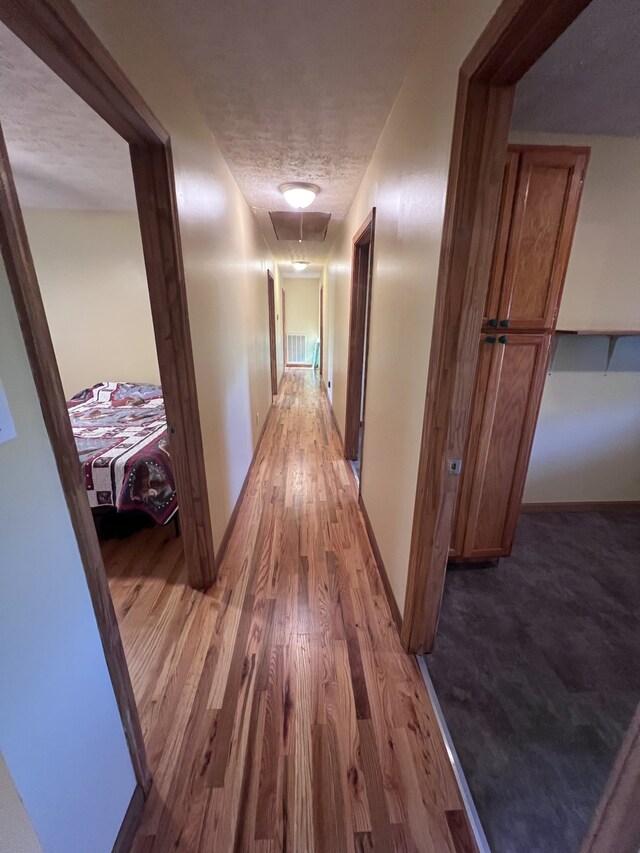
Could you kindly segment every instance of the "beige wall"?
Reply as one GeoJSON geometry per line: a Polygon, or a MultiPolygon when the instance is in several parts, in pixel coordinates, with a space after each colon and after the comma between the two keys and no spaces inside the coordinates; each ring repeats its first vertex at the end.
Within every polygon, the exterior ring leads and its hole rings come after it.
{"type": "Polygon", "coordinates": [[[0,741],[6,764],[44,850],[48,853],[107,853],[111,850],[136,784],[75,537],[43,418],[4,267],[0,260],[0,375],[17,433],[15,438],[0,445],[0,482],[2,486],[0,517],[0,741]]]}
{"type": "Polygon", "coordinates": [[[104,380],[129,381],[159,384],[160,380],[138,220],[135,212],[113,212],[50,210],[25,210],[25,222],[65,393],[68,398],[78,391],[104,380]]]}
{"type": "Polygon", "coordinates": [[[311,364],[314,344],[319,337],[319,279],[307,278],[294,278],[286,277],[281,280],[286,296],[286,334],[306,334],[307,340],[306,363],[311,364]]]}
{"type": "Polygon", "coordinates": [[[179,215],[209,493],[215,545],[219,545],[248,468],[257,438],[271,403],[270,386],[266,269],[274,265],[254,218],[224,160],[171,46],[162,42],[153,29],[153,5],[125,1],[77,0],[77,6],[171,135],[179,215]]]}
{"type": "Polygon", "coordinates": [[[432,5],[426,21],[424,39],[402,87],[356,197],[338,237],[329,264],[327,380],[332,382],[332,400],[340,428],[344,429],[351,250],[351,239],[373,206],[377,209],[362,477],[362,494],[396,598],[401,608],[404,603],[420,440],[426,385],[457,80],[460,65],[496,7],[498,0],[456,0],[432,5]]]}
{"type": "MultiPolygon", "coordinates": [[[[523,500],[530,502],[563,502],[640,500],[640,337],[620,342],[610,370],[606,373],[608,338],[561,339],[553,371],[547,376],[523,500]]],[[[640,139],[600,136],[512,133],[511,142],[554,145],[586,145],[592,149],[558,319],[559,329],[640,329],[640,289],[638,282],[640,255],[637,221],[640,208],[640,139]]]]}

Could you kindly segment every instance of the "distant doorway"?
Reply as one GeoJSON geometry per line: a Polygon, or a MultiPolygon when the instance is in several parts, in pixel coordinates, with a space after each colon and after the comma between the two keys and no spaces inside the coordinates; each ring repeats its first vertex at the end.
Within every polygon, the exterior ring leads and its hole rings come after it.
{"type": "Polygon", "coordinates": [[[351,462],[358,481],[361,473],[366,390],[367,362],[375,222],[375,207],[355,236],[353,242],[351,296],[350,309],[345,428],[344,445],[345,458],[351,462]]]}
{"type": "Polygon", "coordinates": [[[275,288],[273,276],[270,271],[267,272],[268,294],[269,332],[270,354],[270,367],[272,396],[276,396],[278,391],[277,365],[276,346],[276,324],[275,301],[275,288]]]}

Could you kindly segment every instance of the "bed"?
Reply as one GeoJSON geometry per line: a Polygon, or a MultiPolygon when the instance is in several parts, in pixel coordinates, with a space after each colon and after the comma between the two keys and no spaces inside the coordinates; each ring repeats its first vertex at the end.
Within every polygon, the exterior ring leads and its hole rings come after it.
{"type": "Polygon", "coordinates": [[[78,393],[67,403],[74,436],[79,455],[90,505],[96,511],[109,508],[122,512],[135,510],[144,512],[161,526],[175,517],[178,507],[174,479],[168,445],[167,426],[161,387],[153,385],[103,381],[78,393]]]}

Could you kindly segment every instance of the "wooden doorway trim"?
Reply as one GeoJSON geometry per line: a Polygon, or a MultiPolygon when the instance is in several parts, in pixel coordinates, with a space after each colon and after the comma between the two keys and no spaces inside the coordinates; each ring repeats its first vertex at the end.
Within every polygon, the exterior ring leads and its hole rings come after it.
{"type": "Polygon", "coordinates": [[[3,134],[0,127],[0,234],[2,254],[18,315],[42,411],[76,538],[116,699],[137,781],[146,796],[151,782],[140,721],[111,596],[79,463],[47,321],[12,175],[3,134]]]}
{"type": "Polygon", "coordinates": [[[286,317],[285,294],[285,289],[281,285],[281,295],[282,317],[282,329],[283,335],[282,339],[283,343],[283,377],[286,370],[287,364],[287,352],[286,329],[286,317]]]}
{"type": "Polygon", "coordinates": [[[367,298],[372,282],[376,208],[373,208],[354,237],[352,243],[352,263],[347,374],[345,420],[344,443],[344,454],[346,459],[351,460],[357,458],[363,395],[363,374],[367,352],[368,341],[369,305],[371,299],[367,298]]]}
{"type": "Polygon", "coordinates": [[[275,301],[275,284],[273,274],[268,270],[267,275],[268,305],[269,339],[270,353],[270,363],[271,385],[272,396],[276,396],[278,392],[277,361],[276,354],[276,324],[275,301]]]}
{"type": "Polygon", "coordinates": [[[321,283],[319,293],[319,375],[322,379],[323,373],[324,336],[324,287],[321,283]]]}
{"type": "MultiPolygon", "coordinates": [[[[216,573],[180,239],[178,227],[172,157],[169,136],[70,0],[31,0],[27,3],[0,0],[0,20],[107,122],[129,144],[159,365],[168,421],[189,581],[196,589],[211,586],[216,573]]],[[[150,776],[140,722],[102,559],[84,487],[56,360],[5,146],[3,139],[0,145],[0,212],[2,228],[2,251],[40,403],[78,545],[106,659],[137,780],[146,796],[150,787],[150,776]]]]}
{"type": "Polygon", "coordinates": [[[427,387],[419,463],[402,638],[408,652],[428,652],[433,649],[440,609],[459,478],[447,472],[447,460],[463,457],[477,358],[477,342],[488,284],[515,84],[588,5],[591,0],[550,0],[542,7],[538,0],[503,0],[461,67],[458,84],[427,387]]]}
{"type": "MultiPolygon", "coordinates": [[[[102,44],[69,0],[32,0],[28,3],[0,0],[0,20],[10,29],[117,132],[129,145],[159,366],[171,443],[171,451],[180,508],[181,525],[190,585],[205,590],[215,579],[216,572],[185,284],[176,205],[172,156],[169,136],[102,44]]],[[[46,370],[39,353],[33,353],[32,372],[46,370]]],[[[65,430],[55,432],[56,437],[69,436],[65,430]]]]}

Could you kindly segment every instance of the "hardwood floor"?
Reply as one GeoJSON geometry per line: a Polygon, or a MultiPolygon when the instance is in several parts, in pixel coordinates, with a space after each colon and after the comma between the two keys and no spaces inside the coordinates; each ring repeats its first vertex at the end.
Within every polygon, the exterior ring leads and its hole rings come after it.
{"type": "Polygon", "coordinates": [[[403,654],[359,511],[353,477],[343,457],[327,403],[312,370],[289,370],[270,418],[216,585],[204,594],[188,587],[181,543],[168,528],[143,531],[126,541],[105,543],[104,554],[155,781],[134,846],[134,851],[233,851],[337,853],[341,851],[476,851],[452,770],[415,660],[403,654]]]}

